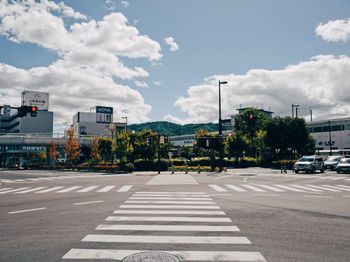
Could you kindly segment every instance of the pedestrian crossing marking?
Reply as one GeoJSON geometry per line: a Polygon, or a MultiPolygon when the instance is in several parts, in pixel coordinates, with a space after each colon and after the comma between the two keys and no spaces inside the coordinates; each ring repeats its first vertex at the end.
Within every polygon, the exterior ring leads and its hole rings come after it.
{"type": "Polygon", "coordinates": [[[89,234],[82,239],[83,242],[97,242],[120,243],[160,243],[183,244],[229,244],[233,245],[244,244],[251,244],[247,237],[238,237],[206,236],[156,236],[134,235],[109,235],[93,234],[89,234]]]}
{"type": "Polygon", "coordinates": [[[0,194],[12,193],[18,191],[27,189],[30,187],[23,187],[21,188],[13,189],[0,192],[0,194]]]}
{"type": "Polygon", "coordinates": [[[210,187],[219,192],[226,192],[227,190],[217,185],[209,185],[210,187]]]}
{"type": "Polygon", "coordinates": [[[238,232],[240,231],[237,226],[210,226],[202,225],[204,226],[190,225],[192,226],[186,225],[154,225],[146,224],[148,225],[122,224],[116,224],[110,225],[105,224],[107,225],[101,225],[97,226],[95,230],[112,230],[125,231],[129,230],[134,231],[183,231],[206,232],[238,232]]]}
{"type": "Polygon", "coordinates": [[[81,186],[71,186],[73,187],[68,187],[68,188],[55,192],[57,193],[65,193],[75,190],[79,188],[81,188],[81,186]]]}
{"type": "MultiPolygon", "coordinates": [[[[226,261],[254,262],[266,262],[265,258],[264,258],[260,252],[238,251],[193,251],[163,250],[159,250],[159,251],[171,254],[180,258],[181,261],[213,261],[217,262],[226,261]]],[[[114,260],[121,260],[130,255],[137,253],[149,251],[150,250],[122,250],[100,249],[72,249],[61,258],[66,259],[88,259],[92,260],[101,259],[105,260],[109,259],[114,260]]]]}
{"type": "Polygon", "coordinates": [[[350,188],[350,186],[342,185],[337,185],[337,186],[345,188],[350,188]]]}
{"type": "Polygon", "coordinates": [[[128,199],[133,200],[192,200],[194,201],[199,200],[208,201],[212,200],[212,198],[206,197],[206,198],[188,197],[140,197],[136,196],[136,197],[133,196],[128,199]]]}
{"type": "Polygon", "coordinates": [[[99,186],[89,186],[85,188],[77,191],[77,193],[85,193],[90,191],[98,187],[99,186]]]}
{"type": "Polygon", "coordinates": [[[224,215],[226,214],[222,211],[201,211],[193,210],[189,211],[185,210],[146,210],[141,209],[137,210],[116,210],[112,213],[117,214],[145,214],[172,215],[224,215]]]}
{"type": "Polygon", "coordinates": [[[130,204],[130,203],[147,204],[197,204],[201,205],[206,204],[215,204],[214,202],[208,201],[162,201],[156,200],[156,201],[138,200],[129,200],[124,202],[130,204]]]}
{"type": "Polygon", "coordinates": [[[225,186],[227,187],[234,190],[238,192],[247,192],[247,190],[241,188],[234,185],[229,184],[225,186]]]}
{"type": "Polygon", "coordinates": [[[182,195],[186,194],[185,195],[189,194],[192,195],[205,195],[208,193],[204,192],[172,192],[174,191],[170,192],[163,192],[165,191],[159,192],[160,191],[156,192],[143,191],[134,192],[137,194],[168,194],[170,193],[174,195],[178,194],[182,195]]]}
{"type": "Polygon", "coordinates": [[[215,217],[182,217],[176,216],[167,217],[169,216],[162,217],[156,216],[158,217],[148,216],[110,216],[106,218],[106,221],[142,221],[163,222],[198,222],[219,223],[228,223],[233,221],[229,218],[215,217]]]}
{"type": "Polygon", "coordinates": [[[257,187],[251,185],[243,184],[242,186],[246,188],[250,189],[257,192],[266,192],[266,191],[257,187]]]}
{"type": "Polygon", "coordinates": [[[36,193],[46,193],[58,190],[64,188],[63,186],[58,186],[56,187],[50,188],[43,190],[35,192],[36,193]]]}
{"type": "Polygon", "coordinates": [[[15,192],[15,194],[22,194],[36,191],[41,190],[47,187],[39,187],[37,188],[29,189],[22,191],[15,192]]]}
{"type": "Polygon", "coordinates": [[[322,190],[312,188],[304,187],[306,186],[295,185],[291,185],[294,187],[300,188],[306,190],[308,190],[314,192],[322,192],[322,190]]]}
{"type": "Polygon", "coordinates": [[[116,186],[106,186],[101,189],[96,192],[107,192],[114,188],[116,186]]]}
{"type": "Polygon", "coordinates": [[[330,188],[338,190],[350,191],[350,189],[338,187],[336,186],[325,185],[321,185],[324,187],[330,188]]]}
{"type": "Polygon", "coordinates": [[[116,192],[128,192],[132,187],[132,185],[126,185],[122,187],[116,192]]]}
{"type": "Polygon", "coordinates": [[[285,189],[295,192],[306,192],[303,190],[299,189],[288,186],[282,185],[274,185],[274,186],[285,189]]]}
{"type": "Polygon", "coordinates": [[[306,185],[313,188],[329,191],[334,192],[341,192],[339,190],[327,188],[319,186],[311,185],[306,185]]]}
{"type": "Polygon", "coordinates": [[[120,208],[131,208],[136,209],[140,208],[149,209],[187,209],[219,209],[219,207],[217,206],[194,206],[190,205],[186,206],[180,205],[121,205],[120,208]]]}
{"type": "Polygon", "coordinates": [[[275,187],[274,187],[267,185],[259,185],[259,186],[272,191],[277,192],[284,192],[286,191],[275,187]]]}

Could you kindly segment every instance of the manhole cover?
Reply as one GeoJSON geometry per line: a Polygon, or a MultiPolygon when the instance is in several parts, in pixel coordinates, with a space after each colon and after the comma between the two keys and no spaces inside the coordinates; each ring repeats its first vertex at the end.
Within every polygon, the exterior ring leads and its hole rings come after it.
{"type": "Polygon", "coordinates": [[[256,176],[256,174],[239,174],[239,176],[256,176]]]}
{"type": "Polygon", "coordinates": [[[122,261],[123,262],[180,262],[180,259],[177,257],[173,255],[167,253],[161,252],[140,252],[142,253],[137,253],[124,258],[122,261]]]}

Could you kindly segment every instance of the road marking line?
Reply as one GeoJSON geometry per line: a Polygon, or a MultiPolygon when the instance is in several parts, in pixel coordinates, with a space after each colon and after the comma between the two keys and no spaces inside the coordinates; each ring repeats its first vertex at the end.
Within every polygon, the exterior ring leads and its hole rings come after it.
{"type": "Polygon", "coordinates": [[[13,188],[2,188],[4,189],[0,189],[0,193],[2,191],[6,191],[11,189],[13,188]]]}
{"type": "Polygon", "coordinates": [[[143,191],[139,191],[134,193],[141,194],[186,194],[201,195],[201,194],[205,195],[208,193],[204,192],[176,192],[168,191],[158,192],[160,191],[156,192],[149,192],[143,191]]]}
{"type": "Polygon", "coordinates": [[[82,187],[83,186],[71,186],[73,187],[69,187],[65,189],[55,192],[57,193],[64,193],[69,192],[82,187]]]}
{"type": "Polygon", "coordinates": [[[23,213],[35,211],[48,209],[46,207],[42,207],[42,208],[29,209],[25,210],[14,211],[8,212],[8,214],[12,214],[23,213]]]}
{"type": "MultiPolygon", "coordinates": [[[[160,250],[163,252],[171,254],[179,257],[181,261],[214,261],[218,262],[225,261],[256,262],[266,262],[265,258],[264,258],[260,252],[238,251],[176,251],[160,250]]],[[[93,260],[100,259],[109,260],[107,259],[116,260],[121,260],[126,257],[136,253],[148,251],[146,250],[119,250],[97,249],[72,249],[64,255],[61,259],[89,259],[93,260]]]]}
{"type": "Polygon", "coordinates": [[[338,190],[337,190],[324,187],[312,185],[306,185],[313,188],[315,188],[320,189],[333,192],[342,192],[338,190]]]}
{"type": "Polygon", "coordinates": [[[316,179],[322,179],[320,180],[325,179],[331,179],[333,177],[329,176],[325,176],[323,177],[319,177],[316,179]]]}
{"type": "Polygon", "coordinates": [[[26,190],[13,193],[15,194],[21,194],[28,193],[40,190],[47,188],[48,187],[40,187],[36,188],[28,189],[26,190]]]}
{"type": "Polygon", "coordinates": [[[208,201],[156,201],[138,200],[129,200],[124,202],[125,203],[137,203],[142,204],[140,203],[147,204],[201,204],[215,204],[214,202],[208,201]]]}
{"type": "Polygon", "coordinates": [[[240,231],[237,226],[201,226],[195,225],[197,226],[181,225],[135,225],[121,224],[117,224],[115,225],[101,225],[97,226],[95,230],[118,230],[147,231],[183,231],[206,232],[238,232],[240,231]]]}
{"type": "Polygon", "coordinates": [[[321,185],[328,188],[331,188],[339,190],[350,191],[350,189],[346,188],[339,187],[335,186],[325,185],[321,185]]]}
{"type": "Polygon", "coordinates": [[[251,185],[243,184],[242,186],[246,188],[250,189],[257,192],[267,192],[264,190],[251,185]]]}
{"type": "Polygon", "coordinates": [[[106,218],[106,221],[143,221],[164,222],[198,222],[219,223],[228,223],[233,221],[229,218],[215,217],[172,217],[174,216],[168,217],[162,217],[156,216],[158,217],[146,216],[110,216],[106,218]]]}
{"type": "Polygon", "coordinates": [[[345,188],[350,188],[350,186],[342,185],[337,185],[337,186],[345,188]]]}
{"type": "Polygon", "coordinates": [[[340,180],[345,178],[347,177],[332,177],[331,180],[340,180]]]}
{"type": "Polygon", "coordinates": [[[105,186],[105,187],[97,191],[98,192],[107,192],[114,188],[116,186],[105,186]]]}
{"type": "Polygon", "coordinates": [[[99,186],[89,186],[76,192],[77,193],[85,193],[90,191],[98,187],[99,186]]]}
{"type": "Polygon", "coordinates": [[[215,180],[219,180],[222,179],[233,176],[233,174],[229,174],[231,175],[226,175],[219,177],[215,178],[215,180]]]}
{"type": "Polygon", "coordinates": [[[91,204],[105,202],[102,200],[97,200],[99,201],[95,201],[83,202],[75,203],[72,205],[80,205],[91,204]]]}
{"type": "Polygon", "coordinates": [[[313,198],[334,198],[329,196],[316,195],[304,195],[304,197],[313,198]]]}
{"type": "Polygon", "coordinates": [[[18,182],[25,182],[27,180],[23,179],[16,179],[13,181],[18,182]]]}
{"type": "Polygon", "coordinates": [[[133,200],[186,200],[203,201],[210,201],[213,199],[211,198],[198,198],[192,197],[194,198],[188,197],[189,198],[175,197],[131,197],[128,199],[133,200]]]}
{"type": "Polygon", "coordinates": [[[157,209],[196,209],[220,209],[219,206],[192,206],[174,205],[121,205],[120,208],[132,208],[157,209]]]}
{"type": "Polygon", "coordinates": [[[180,211],[174,210],[169,211],[167,210],[116,210],[112,213],[117,214],[154,214],[163,215],[161,214],[168,215],[224,215],[226,214],[222,211],[199,211],[195,210],[191,211],[183,210],[178,210],[180,211]]]}
{"type": "Polygon", "coordinates": [[[296,185],[291,185],[291,186],[299,188],[306,190],[308,190],[314,192],[324,192],[322,190],[310,188],[304,186],[296,185]]]}
{"type": "Polygon", "coordinates": [[[348,198],[350,198],[350,195],[343,195],[343,197],[348,198]]]}
{"type": "Polygon", "coordinates": [[[282,185],[274,185],[274,186],[288,190],[295,192],[306,192],[303,190],[299,189],[288,186],[282,185]]]}
{"type": "Polygon", "coordinates": [[[24,190],[30,188],[28,187],[21,187],[23,188],[19,188],[5,191],[0,192],[0,194],[12,193],[13,192],[24,190]]]}
{"type": "MultiPolygon", "coordinates": [[[[192,197],[195,195],[179,195],[173,194],[175,195],[169,194],[162,194],[158,195],[160,194],[156,194],[152,195],[150,194],[146,196],[149,197],[192,197]]],[[[134,194],[131,196],[136,197],[145,197],[145,195],[143,194],[134,194]]],[[[210,196],[207,194],[205,195],[197,195],[194,197],[199,197],[206,198],[210,196]]]]}
{"type": "Polygon", "coordinates": [[[228,184],[225,185],[225,186],[235,191],[240,192],[248,192],[246,190],[241,188],[234,185],[228,184]]]}
{"type": "Polygon", "coordinates": [[[285,190],[284,190],[277,188],[267,185],[258,185],[254,184],[254,185],[259,186],[272,191],[277,192],[285,192],[285,190]]]}
{"type": "Polygon", "coordinates": [[[254,196],[274,196],[272,197],[276,196],[279,196],[280,194],[265,193],[261,193],[259,194],[254,194],[254,196]]]}
{"type": "Polygon", "coordinates": [[[80,241],[87,242],[94,242],[117,243],[160,243],[183,244],[244,244],[253,244],[245,237],[232,237],[210,236],[211,237],[201,236],[156,236],[134,235],[112,235],[94,234],[90,234],[86,236],[80,241]]]}
{"type": "Polygon", "coordinates": [[[221,192],[227,192],[227,190],[217,185],[209,184],[211,185],[207,185],[216,191],[221,192]]]}
{"type": "Polygon", "coordinates": [[[132,185],[126,185],[122,187],[116,192],[128,192],[132,187],[132,185]]]}
{"type": "Polygon", "coordinates": [[[62,186],[58,186],[56,187],[50,188],[43,190],[35,192],[36,193],[46,193],[61,189],[61,188],[65,188],[62,186]]]}

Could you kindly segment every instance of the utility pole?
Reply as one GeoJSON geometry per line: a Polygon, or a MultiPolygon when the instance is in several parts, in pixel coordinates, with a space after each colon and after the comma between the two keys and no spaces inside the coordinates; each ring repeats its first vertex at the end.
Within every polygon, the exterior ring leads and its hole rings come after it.
{"type": "Polygon", "coordinates": [[[157,143],[158,157],[158,174],[160,174],[161,170],[160,172],[161,168],[160,161],[160,136],[158,133],[157,138],[157,143]]]}
{"type": "Polygon", "coordinates": [[[221,85],[229,83],[226,81],[219,81],[219,149],[220,167],[220,173],[222,170],[222,166],[223,154],[222,137],[222,127],[221,110],[221,85]]]}
{"type": "Polygon", "coordinates": [[[310,117],[311,123],[313,121],[313,117],[312,112],[313,114],[312,109],[310,106],[310,117]]]}

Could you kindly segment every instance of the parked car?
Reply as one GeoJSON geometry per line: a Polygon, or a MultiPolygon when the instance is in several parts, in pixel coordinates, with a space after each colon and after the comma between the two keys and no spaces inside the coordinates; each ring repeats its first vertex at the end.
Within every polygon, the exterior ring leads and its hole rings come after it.
{"type": "Polygon", "coordinates": [[[304,156],[297,161],[294,165],[294,171],[295,173],[299,173],[299,171],[304,171],[308,173],[315,173],[318,169],[322,174],[324,171],[324,162],[322,158],[322,157],[313,155],[315,156],[304,156]]]}
{"type": "Polygon", "coordinates": [[[343,157],[344,156],[335,155],[337,156],[328,156],[324,163],[325,170],[326,169],[335,170],[340,161],[343,157]]]}
{"type": "Polygon", "coordinates": [[[336,168],[336,172],[339,173],[350,173],[350,158],[342,158],[336,168]]]}

